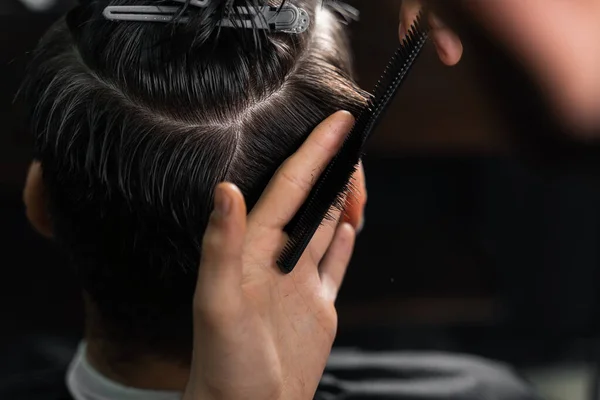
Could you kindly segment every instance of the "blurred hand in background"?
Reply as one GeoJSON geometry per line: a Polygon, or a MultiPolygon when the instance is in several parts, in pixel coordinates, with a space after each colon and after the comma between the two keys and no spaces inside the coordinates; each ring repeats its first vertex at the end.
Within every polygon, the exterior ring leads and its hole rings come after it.
{"type": "Polygon", "coordinates": [[[430,6],[428,21],[433,29],[432,37],[441,61],[449,66],[460,62],[463,50],[462,42],[455,32],[446,25],[446,18],[439,18],[460,11],[486,30],[488,34],[524,65],[548,98],[559,118],[573,131],[585,137],[595,137],[600,131],[600,38],[600,2],[593,0],[550,1],[543,0],[404,0],[402,6],[400,36],[404,35],[423,4],[430,6]]]}

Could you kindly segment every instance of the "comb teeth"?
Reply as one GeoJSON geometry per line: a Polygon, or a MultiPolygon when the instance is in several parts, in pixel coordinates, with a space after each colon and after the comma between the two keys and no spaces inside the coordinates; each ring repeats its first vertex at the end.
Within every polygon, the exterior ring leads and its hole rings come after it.
{"type": "Polygon", "coordinates": [[[362,156],[365,143],[384,115],[421,51],[428,38],[428,26],[422,22],[422,13],[420,13],[390,61],[374,90],[373,95],[365,108],[358,118],[352,130],[345,140],[340,150],[321,175],[304,204],[286,228],[289,239],[278,260],[278,265],[284,273],[292,272],[317,230],[333,207],[342,208],[341,199],[348,190],[351,183],[350,181],[362,156]]]}

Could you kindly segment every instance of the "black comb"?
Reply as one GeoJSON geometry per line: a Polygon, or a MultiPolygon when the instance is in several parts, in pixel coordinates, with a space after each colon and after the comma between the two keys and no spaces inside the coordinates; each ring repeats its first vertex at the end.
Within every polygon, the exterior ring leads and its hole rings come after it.
{"type": "Polygon", "coordinates": [[[289,239],[278,260],[278,265],[284,273],[291,273],[307,247],[315,233],[332,208],[338,205],[342,209],[341,198],[348,190],[351,184],[350,180],[355,171],[362,156],[364,146],[368,138],[378,125],[419,55],[428,38],[429,28],[423,20],[423,11],[418,16],[392,58],[375,88],[373,95],[368,104],[358,117],[354,126],[338,153],[323,172],[305,202],[296,215],[286,227],[289,239]]]}

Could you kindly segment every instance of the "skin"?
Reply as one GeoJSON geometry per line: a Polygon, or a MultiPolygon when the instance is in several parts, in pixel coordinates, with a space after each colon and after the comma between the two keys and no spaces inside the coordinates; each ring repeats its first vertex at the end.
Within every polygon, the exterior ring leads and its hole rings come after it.
{"type": "MultiPolygon", "coordinates": [[[[204,236],[202,257],[194,302],[194,350],[191,368],[146,359],[130,361],[126,368],[107,364],[102,355],[102,344],[91,341],[88,359],[105,376],[128,386],[148,389],[184,391],[184,400],[259,399],[312,399],[324,369],[336,334],[337,320],[335,301],[353,251],[356,227],[361,221],[366,198],[362,167],[355,176],[356,193],[347,199],[346,216],[337,215],[338,219],[347,222],[327,221],[318,231],[293,273],[283,276],[275,263],[287,238],[283,230],[307,197],[314,180],[338,151],[355,121],[348,112],[339,112],[326,120],[312,133],[301,148],[281,166],[253,210],[248,215],[243,197],[238,188],[228,182],[218,185],[215,197],[215,208],[204,236]]],[[[46,236],[52,237],[51,219],[46,211],[41,166],[35,162],[31,167],[24,195],[28,215],[33,225],[46,236]]]]}
{"type": "MultiPolygon", "coordinates": [[[[401,12],[402,27],[409,26],[424,3],[434,10],[446,11],[460,8],[512,54],[519,59],[547,96],[556,114],[564,124],[567,131],[581,139],[596,138],[600,132],[600,43],[600,2],[595,0],[404,0],[401,12]]],[[[429,18],[433,28],[432,35],[441,61],[448,65],[454,65],[460,61],[463,50],[459,37],[431,12],[429,18]]],[[[406,32],[401,28],[401,37],[406,32]]]]}
{"type": "MultiPolygon", "coordinates": [[[[348,113],[340,112],[331,117],[317,128],[298,152],[284,163],[251,213],[247,214],[242,193],[234,186],[225,182],[218,187],[215,200],[216,207],[205,235],[194,304],[194,353],[191,368],[161,363],[151,360],[132,360],[125,369],[104,363],[100,343],[90,343],[89,360],[106,376],[129,386],[152,389],[182,389],[186,400],[280,399],[291,400],[312,400],[336,335],[337,317],[334,303],[352,253],[356,227],[360,224],[366,199],[362,168],[355,177],[358,192],[347,200],[347,208],[342,223],[328,222],[320,229],[294,272],[284,276],[277,269],[275,261],[285,241],[283,229],[307,196],[314,179],[338,150],[353,121],[348,113]]],[[[600,3],[595,0],[443,0],[446,5],[461,5],[496,38],[524,62],[544,89],[565,123],[583,137],[592,137],[597,130],[600,93],[600,41],[600,3]]],[[[31,167],[24,194],[29,220],[44,236],[52,237],[51,218],[47,214],[40,165],[35,162],[31,167]]],[[[463,51],[461,40],[439,17],[429,14],[433,38],[442,62],[451,66],[459,62],[463,51]]],[[[405,0],[402,9],[400,34],[402,38],[422,3],[416,0],[405,0]]]]}

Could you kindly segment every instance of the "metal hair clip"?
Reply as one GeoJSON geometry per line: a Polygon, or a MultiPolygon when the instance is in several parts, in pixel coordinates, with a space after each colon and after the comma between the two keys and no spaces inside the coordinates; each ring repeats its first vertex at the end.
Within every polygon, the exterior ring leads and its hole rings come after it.
{"type": "MultiPolygon", "coordinates": [[[[226,17],[218,23],[221,27],[256,29],[263,29],[278,32],[297,34],[305,32],[310,27],[310,17],[305,10],[290,4],[280,7],[263,6],[259,7],[237,7],[232,18],[226,17]]],[[[185,23],[189,21],[189,17],[183,16],[177,19],[181,11],[181,7],[149,5],[145,6],[107,6],[104,10],[103,14],[106,19],[114,21],[159,22],[170,22],[175,21],[185,23]]],[[[189,5],[205,9],[211,0],[190,0],[189,5]]],[[[171,0],[180,3],[186,3],[186,0],[171,0]]]]}

